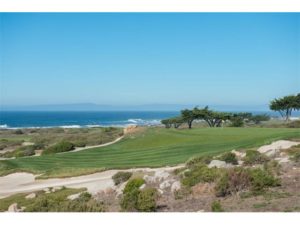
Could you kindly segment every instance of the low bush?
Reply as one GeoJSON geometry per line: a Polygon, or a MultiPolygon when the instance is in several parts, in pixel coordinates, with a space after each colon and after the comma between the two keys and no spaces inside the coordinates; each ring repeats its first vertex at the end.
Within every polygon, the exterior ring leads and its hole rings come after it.
{"type": "Polygon", "coordinates": [[[146,182],[141,178],[136,178],[129,180],[125,187],[123,191],[124,194],[131,192],[136,189],[140,189],[138,188],[143,185],[146,182]]]}
{"type": "Polygon", "coordinates": [[[74,149],[74,147],[75,147],[73,143],[66,141],[62,141],[56,144],[51,146],[44,150],[42,154],[45,155],[49,154],[53,154],[57,153],[70,151],[74,149]]]}
{"type": "Polygon", "coordinates": [[[220,178],[216,184],[215,189],[215,193],[217,197],[223,197],[230,194],[236,193],[243,190],[248,188],[250,185],[250,178],[248,170],[241,168],[235,168],[227,171],[220,178]]]}
{"type": "Polygon", "coordinates": [[[231,125],[229,126],[234,127],[243,127],[244,126],[244,122],[242,118],[238,117],[234,117],[229,121],[231,121],[231,125]]]}
{"type": "Polygon", "coordinates": [[[184,173],[183,178],[181,181],[183,185],[190,187],[194,186],[195,185],[200,182],[212,182],[216,180],[219,176],[219,169],[215,168],[208,168],[207,165],[203,164],[198,164],[196,165],[188,171],[184,173]]]}
{"type": "Polygon", "coordinates": [[[140,192],[138,195],[137,202],[137,210],[143,212],[153,212],[156,210],[156,206],[157,190],[154,188],[149,188],[141,191],[140,192]]]}
{"type": "Polygon", "coordinates": [[[264,164],[264,170],[268,172],[268,173],[274,175],[272,176],[280,175],[280,173],[281,165],[277,162],[279,161],[272,160],[270,161],[269,161],[265,163],[264,164]]]}
{"type": "Polygon", "coordinates": [[[230,152],[228,152],[223,154],[222,154],[220,158],[220,160],[227,162],[225,163],[230,163],[234,165],[237,165],[238,163],[238,161],[235,154],[230,152]]]}
{"type": "Polygon", "coordinates": [[[250,190],[254,193],[260,193],[266,189],[266,188],[273,187],[280,185],[280,180],[266,170],[260,169],[261,168],[251,169],[239,168],[235,168],[227,171],[220,177],[216,184],[215,189],[215,193],[217,197],[224,197],[224,196],[236,193],[243,191],[250,190]]]}
{"type": "Polygon", "coordinates": [[[14,134],[20,135],[24,133],[23,132],[21,129],[18,129],[14,131],[14,134]]]}
{"type": "Polygon", "coordinates": [[[79,147],[85,147],[86,146],[86,142],[82,140],[77,140],[79,141],[74,141],[74,146],[79,147]]]}
{"type": "Polygon", "coordinates": [[[118,185],[128,180],[132,175],[132,173],[130,172],[117,172],[116,174],[112,176],[112,178],[114,182],[115,185],[118,185]]]}
{"type": "Polygon", "coordinates": [[[247,150],[246,152],[246,156],[244,157],[244,161],[245,165],[248,165],[261,164],[266,162],[269,161],[269,158],[266,156],[255,150],[247,150]]]}
{"type": "Polygon", "coordinates": [[[221,205],[219,201],[214,201],[211,206],[212,213],[213,212],[224,212],[224,210],[221,205]]]}
{"type": "Polygon", "coordinates": [[[186,166],[189,167],[195,166],[195,165],[200,163],[201,164],[208,164],[212,161],[213,157],[211,156],[197,156],[199,157],[194,157],[190,159],[186,162],[186,166]]]}
{"type": "Polygon", "coordinates": [[[140,192],[140,190],[138,189],[133,189],[129,192],[123,193],[122,200],[121,198],[120,205],[122,210],[125,211],[131,212],[133,211],[137,211],[137,204],[138,196],[140,192]]]}
{"type": "Polygon", "coordinates": [[[255,169],[249,170],[250,179],[251,185],[251,190],[254,192],[260,192],[265,190],[266,188],[271,187],[279,186],[280,184],[280,180],[267,172],[265,170],[258,168],[255,169]]]}
{"type": "Polygon", "coordinates": [[[36,149],[35,145],[27,145],[29,146],[25,146],[19,147],[13,151],[11,152],[7,152],[1,155],[3,157],[9,158],[14,157],[18,158],[19,157],[23,157],[35,155],[35,149],[36,149]]]}

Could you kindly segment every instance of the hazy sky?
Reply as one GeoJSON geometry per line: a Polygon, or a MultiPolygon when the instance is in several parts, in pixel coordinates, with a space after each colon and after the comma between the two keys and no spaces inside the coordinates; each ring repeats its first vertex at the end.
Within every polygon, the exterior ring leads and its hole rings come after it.
{"type": "Polygon", "coordinates": [[[193,14],[173,13],[169,14],[119,13],[114,14],[100,13],[78,14],[74,13],[58,14],[29,13],[23,14],[2,14],[0,16],[0,55],[1,59],[0,70],[0,99],[2,105],[20,105],[74,103],[91,102],[101,104],[145,104],[160,103],[181,104],[254,105],[268,104],[270,99],[288,94],[294,94],[300,91],[300,14],[225,14],[215,14],[205,13],[193,14]]]}

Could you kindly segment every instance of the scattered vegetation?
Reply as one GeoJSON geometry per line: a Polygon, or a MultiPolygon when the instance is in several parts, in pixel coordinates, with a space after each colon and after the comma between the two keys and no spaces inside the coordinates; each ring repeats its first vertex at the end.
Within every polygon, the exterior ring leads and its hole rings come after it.
{"type": "Polygon", "coordinates": [[[246,153],[246,155],[243,160],[244,160],[245,165],[248,165],[261,164],[266,162],[269,161],[269,158],[263,154],[262,154],[259,152],[255,150],[247,150],[246,153]]]}
{"type": "Polygon", "coordinates": [[[156,210],[156,206],[157,190],[154,188],[147,188],[143,190],[138,194],[137,205],[137,210],[143,212],[153,212],[156,210]]]}
{"type": "Polygon", "coordinates": [[[186,166],[188,167],[192,167],[200,163],[204,164],[208,164],[212,161],[213,157],[209,155],[207,155],[203,156],[193,157],[186,162],[186,166]]]}
{"type": "Polygon", "coordinates": [[[212,182],[216,180],[220,175],[220,170],[216,168],[208,168],[207,165],[200,163],[195,165],[183,174],[183,179],[182,177],[181,183],[186,186],[191,187],[195,185],[200,182],[212,182]]]}
{"type": "Polygon", "coordinates": [[[52,146],[51,146],[44,150],[42,154],[45,155],[58,153],[70,151],[75,149],[75,145],[73,143],[66,141],[62,141],[58,143],[52,146]]]}
{"type": "Polygon", "coordinates": [[[147,188],[143,190],[139,189],[141,185],[143,185],[145,181],[140,178],[130,179],[129,181],[126,185],[123,191],[123,195],[121,201],[120,200],[120,205],[123,211],[129,211],[129,212],[133,211],[150,212],[155,211],[156,207],[156,201],[157,193],[156,189],[152,188],[147,188]]]}
{"type": "Polygon", "coordinates": [[[220,160],[227,162],[225,163],[230,163],[234,165],[237,165],[238,163],[238,161],[235,154],[230,152],[227,152],[225,153],[220,156],[220,160]]]}
{"type": "Polygon", "coordinates": [[[115,185],[118,185],[128,180],[132,175],[132,173],[130,172],[125,172],[119,171],[121,172],[117,172],[114,176],[113,174],[112,180],[113,179],[115,185]]]}
{"type": "Polygon", "coordinates": [[[123,191],[124,194],[132,192],[137,189],[139,189],[139,187],[143,185],[146,182],[141,178],[136,178],[129,180],[125,187],[123,191]]]}
{"type": "Polygon", "coordinates": [[[219,201],[214,201],[211,206],[212,213],[213,212],[224,212],[224,210],[221,205],[219,201]]]}

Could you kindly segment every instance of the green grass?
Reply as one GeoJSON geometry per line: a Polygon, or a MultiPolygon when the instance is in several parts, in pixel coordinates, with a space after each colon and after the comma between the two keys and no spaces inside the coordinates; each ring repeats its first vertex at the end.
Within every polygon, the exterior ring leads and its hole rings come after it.
{"type": "Polygon", "coordinates": [[[0,174],[6,174],[16,170],[25,171],[30,171],[34,173],[46,173],[55,176],[54,171],[71,168],[73,172],[77,169],[81,170],[92,168],[107,168],[105,169],[118,168],[147,167],[156,167],[168,165],[173,165],[185,162],[188,159],[193,156],[210,155],[218,154],[235,149],[240,149],[254,147],[269,143],[275,140],[300,137],[300,129],[278,128],[203,128],[179,130],[159,128],[148,128],[143,132],[125,137],[119,142],[109,146],[64,154],[48,155],[37,157],[20,158],[12,160],[0,161],[0,174]]]}

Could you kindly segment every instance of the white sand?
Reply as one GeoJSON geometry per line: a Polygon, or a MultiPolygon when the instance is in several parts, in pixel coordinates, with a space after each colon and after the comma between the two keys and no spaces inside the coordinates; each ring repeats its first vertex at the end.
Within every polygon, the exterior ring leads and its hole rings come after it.
{"type": "Polygon", "coordinates": [[[92,194],[96,194],[97,192],[106,190],[108,188],[115,188],[112,177],[116,172],[123,171],[129,171],[134,172],[139,171],[144,172],[171,171],[175,169],[183,167],[183,165],[179,165],[174,167],[153,168],[139,168],[124,170],[110,170],[93,174],[82,176],[67,178],[39,180],[35,180],[35,175],[28,173],[16,173],[1,177],[0,178],[0,198],[8,197],[8,196],[19,193],[27,193],[45,189],[49,187],[56,187],[63,186],[71,188],[87,188],[88,192],[92,194]]]}

